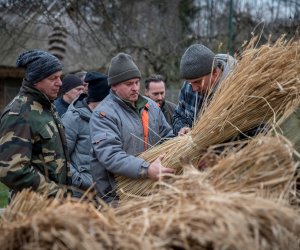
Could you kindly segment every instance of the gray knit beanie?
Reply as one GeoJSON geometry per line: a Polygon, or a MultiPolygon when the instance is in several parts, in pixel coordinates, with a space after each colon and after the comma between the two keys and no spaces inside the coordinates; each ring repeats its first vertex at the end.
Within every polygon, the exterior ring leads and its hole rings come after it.
{"type": "Polygon", "coordinates": [[[130,55],[123,53],[119,53],[118,55],[112,58],[110,66],[108,70],[108,84],[109,86],[117,84],[134,78],[141,78],[141,74],[137,66],[133,61],[130,55]]]}
{"type": "Polygon", "coordinates": [[[57,72],[62,70],[63,66],[59,59],[53,55],[45,51],[39,50],[31,50],[21,54],[18,58],[16,62],[16,66],[19,67],[25,68],[25,79],[29,82],[33,84],[38,82],[57,72]]]}
{"type": "Polygon", "coordinates": [[[184,79],[194,79],[199,78],[206,75],[210,73],[214,67],[213,68],[214,58],[215,54],[209,49],[203,45],[199,44],[195,44],[193,45],[192,45],[186,50],[181,59],[180,65],[180,69],[181,77],[184,79]]]}

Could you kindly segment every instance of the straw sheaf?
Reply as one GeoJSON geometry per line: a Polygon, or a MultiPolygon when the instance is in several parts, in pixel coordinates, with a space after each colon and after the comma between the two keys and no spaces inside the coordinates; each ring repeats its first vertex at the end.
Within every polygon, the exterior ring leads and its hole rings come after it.
{"type": "MultiPolygon", "coordinates": [[[[213,165],[209,165],[202,171],[197,170],[190,162],[182,163],[182,169],[184,169],[184,178],[192,178],[187,174],[192,167],[194,169],[192,175],[196,175],[199,181],[207,181],[215,187],[218,191],[227,192],[239,192],[245,194],[250,194],[271,199],[277,202],[286,203],[294,203],[299,204],[298,197],[296,191],[296,181],[298,177],[296,173],[297,164],[293,160],[293,148],[290,142],[283,137],[259,136],[257,138],[250,140],[231,143],[226,147],[222,145],[224,148],[222,154],[216,154],[215,150],[208,149],[208,153],[204,154],[203,160],[207,162],[207,157],[213,158],[213,165]]],[[[154,193],[163,188],[158,181],[157,185],[147,191],[154,193]]],[[[165,180],[169,183],[173,182],[174,176],[172,178],[165,180]]],[[[127,201],[125,193],[122,201],[127,201]]],[[[130,196],[131,198],[137,196],[130,196]]]]}
{"type": "MultiPolygon", "coordinates": [[[[146,160],[151,162],[161,154],[167,154],[162,163],[166,167],[171,167],[180,170],[182,166],[181,159],[185,158],[196,164],[207,147],[227,141],[241,133],[254,128],[259,125],[264,124],[268,127],[272,126],[282,117],[286,110],[289,110],[298,101],[300,90],[300,63],[299,65],[300,56],[299,52],[300,46],[299,42],[292,41],[286,42],[282,37],[272,47],[269,43],[258,48],[250,47],[246,48],[237,64],[235,69],[226,80],[221,83],[208,106],[203,111],[189,135],[172,139],[139,155],[146,160]]],[[[137,195],[143,195],[147,194],[153,183],[151,180],[133,180],[121,176],[117,178],[119,190],[118,194],[126,193],[137,195]]],[[[255,44],[252,40],[250,44],[255,44]]]]}
{"type": "Polygon", "coordinates": [[[199,175],[192,174],[188,176],[177,176],[175,182],[159,192],[151,196],[129,201],[117,208],[115,213],[117,218],[126,228],[128,233],[133,233],[142,241],[149,242],[153,249],[276,249],[299,249],[300,218],[297,212],[289,208],[266,199],[234,193],[218,193],[213,187],[198,179],[199,175]]]}
{"type": "MultiPolygon", "coordinates": [[[[17,198],[19,204],[27,204],[32,203],[30,207],[34,208],[34,213],[27,213],[27,217],[9,217],[11,220],[1,220],[1,226],[0,241],[1,249],[102,249],[113,248],[115,239],[110,236],[112,228],[117,224],[115,220],[107,214],[105,217],[90,204],[86,203],[77,203],[65,200],[63,204],[60,199],[49,200],[34,193],[27,194],[21,193],[17,198]],[[35,201],[39,198],[39,203],[35,208],[35,201]],[[36,207],[40,208],[39,212],[36,207]]],[[[9,214],[13,209],[11,205],[10,207],[6,208],[6,213],[9,214]]]]}
{"type": "Polygon", "coordinates": [[[205,171],[205,176],[204,180],[208,180],[217,190],[224,192],[239,192],[245,194],[252,194],[282,202],[294,201],[297,199],[295,190],[297,177],[296,171],[297,165],[294,161],[292,155],[293,149],[291,144],[282,137],[273,137],[261,136],[251,141],[243,148],[240,151],[231,153],[221,160],[215,165],[205,171]]]}
{"type": "MultiPolygon", "coordinates": [[[[156,194],[127,202],[115,209],[107,207],[100,213],[91,204],[66,201],[62,204],[60,200],[50,204],[45,200],[46,207],[41,205],[44,209],[20,220],[16,217],[11,221],[1,221],[0,234],[1,249],[109,249],[232,249],[299,249],[300,221],[299,214],[294,210],[275,202],[265,199],[233,193],[221,193],[217,191],[207,181],[203,181],[200,176],[206,174],[199,172],[190,173],[173,177],[176,179],[172,185],[165,183],[165,188],[156,194]]],[[[28,195],[21,193],[18,199],[20,204],[24,202],[28,203],[28,195]]],[[[39,194],[34,193],[29,196],[35,200],[34,196],[39,194]]]]}
{"type": "Polygon", "coordinates": [[[27,220],[28,218],[29,217],[33,215],[39,211],[43,210],[50,206],[54,207],[59,204],[59,199],[46,199],[46,195],[43,195],[32,192],[30,189],[24,189],[16,195],[12,201],[5,209],[2,215],[1,216],[1,220],[6,222],[8,223],[12,221],[19,220],[17,221],[27,220]]]}

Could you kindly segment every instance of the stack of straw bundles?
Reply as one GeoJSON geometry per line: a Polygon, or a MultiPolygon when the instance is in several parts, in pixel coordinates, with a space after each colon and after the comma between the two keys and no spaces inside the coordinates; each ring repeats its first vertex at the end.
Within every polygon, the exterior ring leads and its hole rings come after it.
{"type": "Polygon", "coordinates": [[[247,250],[258,249],[299,249],[300,218],[298,213],[290,208],[266,199],[234,193],[219,193],[211,186],[200,179],[198,174],[176,176],[176,182],[155,194],[126,202],[116,209],[116,217],[126,228],[128,234],[133,233],[142,241],[150,243],[151,249],[241,249],[247,250]]]}
{"type": "Polygon", "coordinates": [[[205,170],[202,179],[208,181],[216,190],[224,192],[238,192],[249,195],[250,194],[274,200],[277,202],[289,203],[293,202],[297,199],[295,190],[297,177],[297,165],[293,159],[293,149],[291,144],[282,137],[258,136],[237,152],[230,153],[211,168],[205,170]]]}
{"type": "MultiPolygon", "coordinates": [[[[176,176],[176,181],[158,193],[151,196],[130,201],[115,209],[107,207],[105,213],[101,213],[89,204],[85,203],[60,202],[46,203],[48,206],[25,218],[13,217],[12,221],[2,220],[0,226],[0,241],[1,249],[6,250],[29,249],[33,250],[44,249],[56,249],[60,250],[71,249],[167,249],[260,249],[299,249],[300,219],[298,212],[281,204],[265,199],[233,193],[219,193],[210,185],[202,181],[199,177],[202,173],[176,176]]],[[[19,193],[21,197],[17,197],[18,203],[22,204],[25,199],[32,198],[38,200],[32,196],[39,194],[29,194],[19,193]]]]}
{"type": "MultiPolygon", "coordinates": [[[[199,118],[197,122],[188,136],[174,138],[141,154],[140,157],[152,163],[160,154],[167,154],[162,163],[166,167],[171,167],[177,169],[179,173],[182,166],[181,161],[182,157],[188,159],[195,164],[201,157],[201,152],[209,146],[221,143],[228,140],[242,132],[247,131],[261,124],[265,124],[271,127],[283,115],[286,110],[291,108],[298,99],[300,91],[300,52],[300,42],[292,41],[287,42],[281,37],[272,47],[269,43],[258,48],[253,48],[254,41],[242,53],[235,69],[226,80],[222,82],[205,111],[199,118]]],[[[137,195],[146,195],[153,182],[150,180],[134,180],[123,177],[118,177],[119,194],[126,193],[137,195]]]]}
{"type": "Polygon", "coordinates": [[[4,216],[2,217],[0,231],[0,244],[2,250],[7,249],[11,250],[24,249],[38,250],[43,249],[110,249],[114,248],[116,242],[120,241],[117,233],[112,234],[117,223],[112,216],[108,213],[105,217],[89,203],[77,203],[56,198],[50,201],[45,197],[33,192],[23,191],[17,194],[11,205],[7,207],[4,216]],[[27,207],[32,207],[34,211],[29,211],[27,207]],[[19,207],[20,211],[16,211],[19,207]]]}

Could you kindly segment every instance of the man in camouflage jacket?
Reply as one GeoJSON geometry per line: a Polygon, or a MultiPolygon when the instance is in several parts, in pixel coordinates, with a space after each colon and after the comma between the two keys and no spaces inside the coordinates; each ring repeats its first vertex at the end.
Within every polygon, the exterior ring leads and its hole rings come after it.
{"type": "Polygon", "coordinates": [[[44,51],[38,50],[31,50],[20,55],[17,61],[17,66],[25,68],[25,76],[19,93],[7,107],[5,108],[0,121],[0,181],[10,188],[14,193],[23,189],[28,188],[40,193],[45,193],[49,195],[54,195],[63,187],[67,185],[68,175],[68,157],[64,132],[61,122],[52,102],[57,96],[62,83],[60,79],[62,72],[62,64],[56,57],[44,51]]]}

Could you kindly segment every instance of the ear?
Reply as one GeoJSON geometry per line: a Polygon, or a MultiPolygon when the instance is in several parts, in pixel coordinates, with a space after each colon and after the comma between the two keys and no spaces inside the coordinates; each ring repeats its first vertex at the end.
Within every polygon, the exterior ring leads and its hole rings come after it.
{"type": "Polygon", "coordinates": [[[215,67],[217,68],[213,69],[212,75],[215,77],[216,77],[221,73],[221,69],[219,67],[215,67]]]}
{"type": "Polygon", "coordinates": [[[149,90],[145,88],[145,96],[148,96],[149,92],[149,90]]]}
{"type": "Polygon", "coordinates": [[[114,92],[116,89],[116,85],[111,85],[111,88],[114,92]]]}

